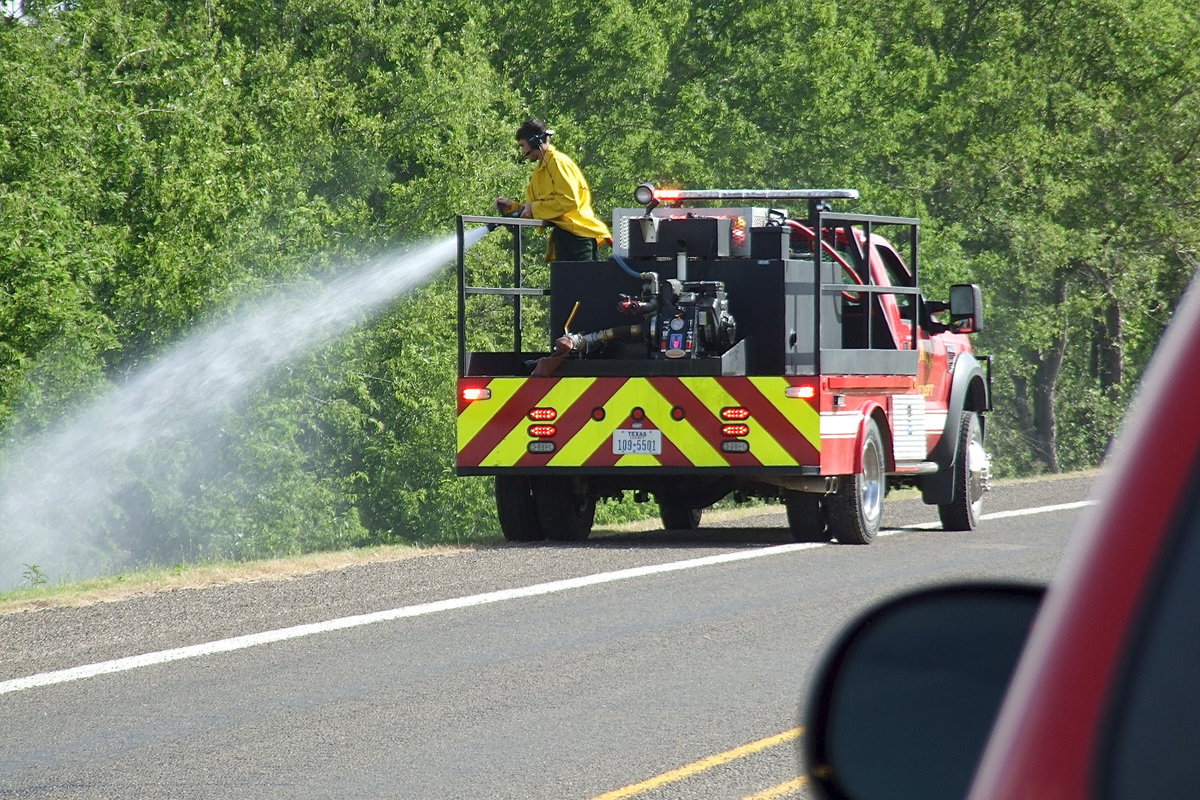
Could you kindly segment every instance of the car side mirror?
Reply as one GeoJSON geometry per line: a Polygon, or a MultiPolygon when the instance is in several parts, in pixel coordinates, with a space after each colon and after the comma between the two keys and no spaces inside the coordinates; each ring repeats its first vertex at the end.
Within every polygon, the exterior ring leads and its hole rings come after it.
{"type": "Polygon", "coordinates": [[[845,800],[965,798],[984,746],[1044,593],[1037,587],[997,584],[968,584],[925,590],[893,599],[861,616],[836,642],[819,671],[807,709],[802,746],[810,777],[820,796],[845,800]]]}
{"type": "Polygon", "coordinates": [[[950,298],[949,307],[951,318],[951,325],[958,333],[978,333],[984,329],[984,323],[982,293],[978,285],[974,284],[953,284],[950,289],[950,298]]]}

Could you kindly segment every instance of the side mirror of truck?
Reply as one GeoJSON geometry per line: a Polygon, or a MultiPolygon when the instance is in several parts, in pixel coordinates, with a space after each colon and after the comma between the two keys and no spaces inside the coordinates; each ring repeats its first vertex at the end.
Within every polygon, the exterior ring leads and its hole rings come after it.
{"type": "Polygon", "coordinates": [[[951,316],[951,325],[954,330],[960,333],[978,333],[984,329],[984,323],[982,293],[978,285],[974,284],[955,284],[951,286],[949,308],[951,316]]]}
{"type": "Polygon", "coordinates": [[[1039,586],[982,583],[939,587],[901,596],[871,610],[852,623],[827,654],[818,674],[806,712],[803,746],[808,773],[819,796],[847,800],[910,798],[933,800],[965,797],[1044,592],[1039,586]]]}

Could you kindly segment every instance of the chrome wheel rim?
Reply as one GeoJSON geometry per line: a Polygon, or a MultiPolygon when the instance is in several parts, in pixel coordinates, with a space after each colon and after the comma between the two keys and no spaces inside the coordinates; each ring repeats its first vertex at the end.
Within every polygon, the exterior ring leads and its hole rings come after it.
{"type": "Polygon", "coordinates": [[[977,519],[981,512],[983,495],[989,490],[990,467],[990,460],[982,445],[978,429],[976,428],[966,450],[967,460],[967,488],[973,517],[977,519]]]}
{"type": "Polygon", "coordinates": [[[863,450],[863,470],[860,491],[861,506],[864,520],[870,528],[875,528],[881,515],[884,490],[884,479],[882,462],[877,441],[872,438],[868,438],[863,450]]]}

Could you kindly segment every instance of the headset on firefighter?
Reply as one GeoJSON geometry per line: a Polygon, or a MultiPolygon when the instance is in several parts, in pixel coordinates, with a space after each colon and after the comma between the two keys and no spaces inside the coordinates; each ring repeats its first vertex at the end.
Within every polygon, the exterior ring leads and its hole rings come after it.
{"type": "Polygon", "coordinates": [[[555,133],[554,129],[549,129],[543,121],[536,119],[531,119],[524,122],[517,131],[517,138],[526,140],[531,150],[537,150],[544,146],[555,133]]]}
{"type": "Polygon", "coordinates": [[[534,133],[526,139],[531,149],[539,149],[548,142],[549,138],[554,135],[555,131],[551,129],[547,129],[542,133],[534,133]]]}

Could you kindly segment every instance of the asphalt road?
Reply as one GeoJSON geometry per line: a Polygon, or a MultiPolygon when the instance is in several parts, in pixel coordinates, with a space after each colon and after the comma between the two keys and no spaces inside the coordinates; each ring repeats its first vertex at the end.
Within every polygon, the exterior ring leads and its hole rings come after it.
{"type": "Polygon", "coordinates": [[[586,545],[513,546],[367,565],[288,580],[160,593],[89,607],[0,614],[0,798],[521,798],[525,800],[807,797],[795,756],[800,703],[819,655],[846,620],[874,601],[915,585],[980,578],[1043,582],[1053,573],[1079,507],[1016,515],[998,513],[1077,503],[1088,498],[1090,477],[997,485],[986,501],[984,522],[971,534],[921,528],[936,521],[936,509],[890,497],[884,519],[891,532],[870,546],[789,546],[782,511],[745,517],[691,534],[600,532],[586,545]]]}

